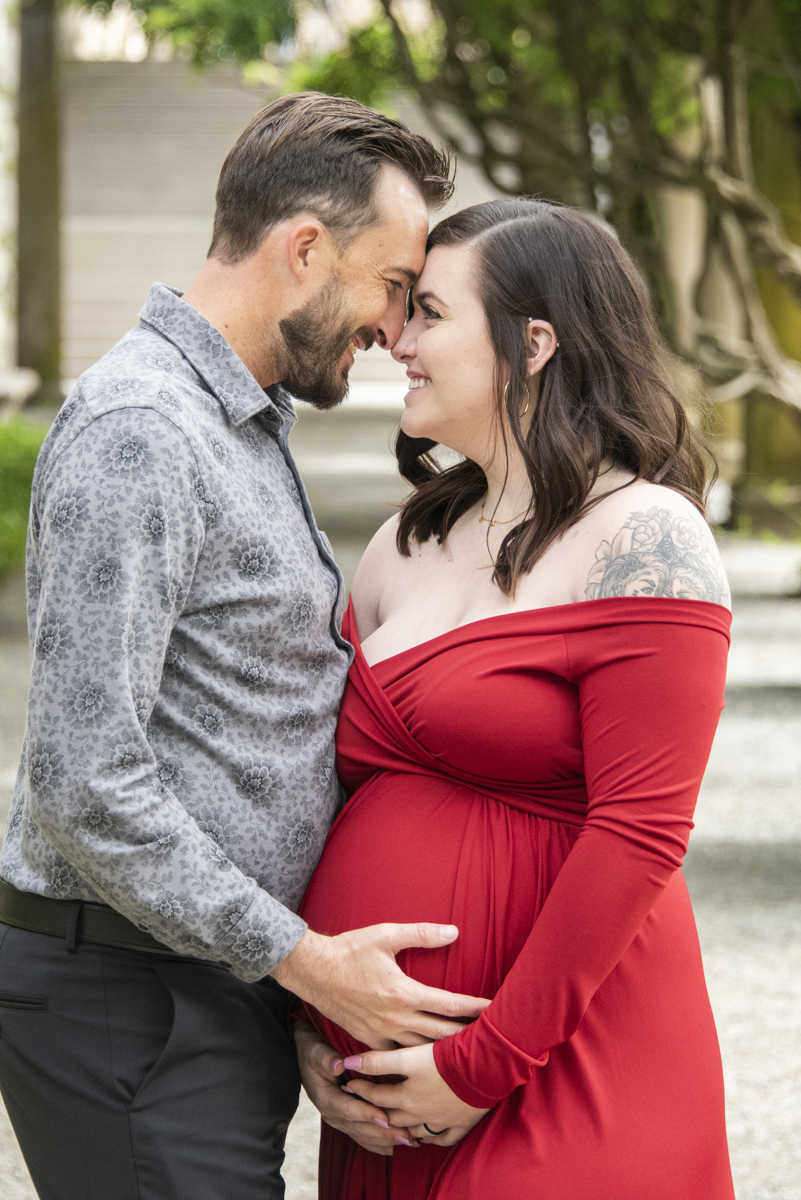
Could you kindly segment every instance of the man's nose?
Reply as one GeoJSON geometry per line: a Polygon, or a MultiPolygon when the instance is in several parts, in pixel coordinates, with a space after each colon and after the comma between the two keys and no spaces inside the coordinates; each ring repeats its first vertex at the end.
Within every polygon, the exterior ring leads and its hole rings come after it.
{"type": "Polygon", "coordinates": [[[405,303],[394,302],[389,305],[375,326],[375,332],[376,342],[384,349],[392,349],[401,335],[406,321],[406,312],[405,303]]]}

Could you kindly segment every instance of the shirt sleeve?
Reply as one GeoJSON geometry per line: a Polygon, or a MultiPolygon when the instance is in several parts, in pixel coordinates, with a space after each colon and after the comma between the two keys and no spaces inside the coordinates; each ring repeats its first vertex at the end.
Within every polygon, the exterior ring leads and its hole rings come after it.
{"type": "Polygon", "coordinates": [[[226,963],[244,980],[258,980],[286,956],[305,931],[305,923],[246,876],[199,827],[162,779],[145,731],[159,688],[171,631],[187,600],[205,535],[203,491],[190,441],[169,419],[150,409],[126,409],[105,414],[71,439],[63,430],[37,476],[33,497],[29,563],[36,615],[27,732],[28,796],[27,815],[94,894],[175,951],[226,963]]]}
{"type": "Polygon", "coordinates": [[[488,1009],[466,1030],[434,1045],[435,1060],[441,1075],[459,1097],[475,1107],[490,1108],[530,1078],[536,1067],[547,1063],[549,1049],[571,1038],[598,988],[623,956],[682,859],[692,825],[693,811],[723,703],[727,642],[723,633],[697,625],[642,623],[591,630],[566,636],[573,680],[578,689],[589,813],[518,957],[488,1009]]]}

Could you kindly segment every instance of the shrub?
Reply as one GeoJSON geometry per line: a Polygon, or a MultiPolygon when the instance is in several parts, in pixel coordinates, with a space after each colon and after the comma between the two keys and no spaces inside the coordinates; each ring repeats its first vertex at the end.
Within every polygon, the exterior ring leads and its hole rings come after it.
{"type": "Polygon", "coordinates": [[[48,430],[47,424],[30,422],[22,418],[16,418],[0,426],[0,577],[24,566],[26,538],[32,477],[38,453],[48,430]]]}

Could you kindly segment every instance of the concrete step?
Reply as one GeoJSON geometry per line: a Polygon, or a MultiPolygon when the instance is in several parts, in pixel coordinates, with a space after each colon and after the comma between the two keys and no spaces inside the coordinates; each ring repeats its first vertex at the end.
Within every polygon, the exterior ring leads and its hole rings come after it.
{"type": "Polygon", "coordinates": [[[89,63],[65,63],[63,82],[64,211],[67,215],[110,214],[191,214],[212,216],[217,178],[223,160],[246,124],[270,96],[263,87],[247,88],[242,85],[240,72],[234,67],[222,67],[200,74],[181,63],[89,63]]]}

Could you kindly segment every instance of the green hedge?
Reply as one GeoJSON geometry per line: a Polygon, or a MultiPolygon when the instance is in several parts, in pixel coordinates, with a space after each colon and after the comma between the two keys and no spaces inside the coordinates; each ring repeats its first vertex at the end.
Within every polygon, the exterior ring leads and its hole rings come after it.
{"type": "Polygon", "coordinates": [[[16,418],[0,426],[0,576],[24,567],[25,547],[32,477],[38,453],[48,430],[48,425],[40,422],[34,424],[22,418],[16,418]]]}

